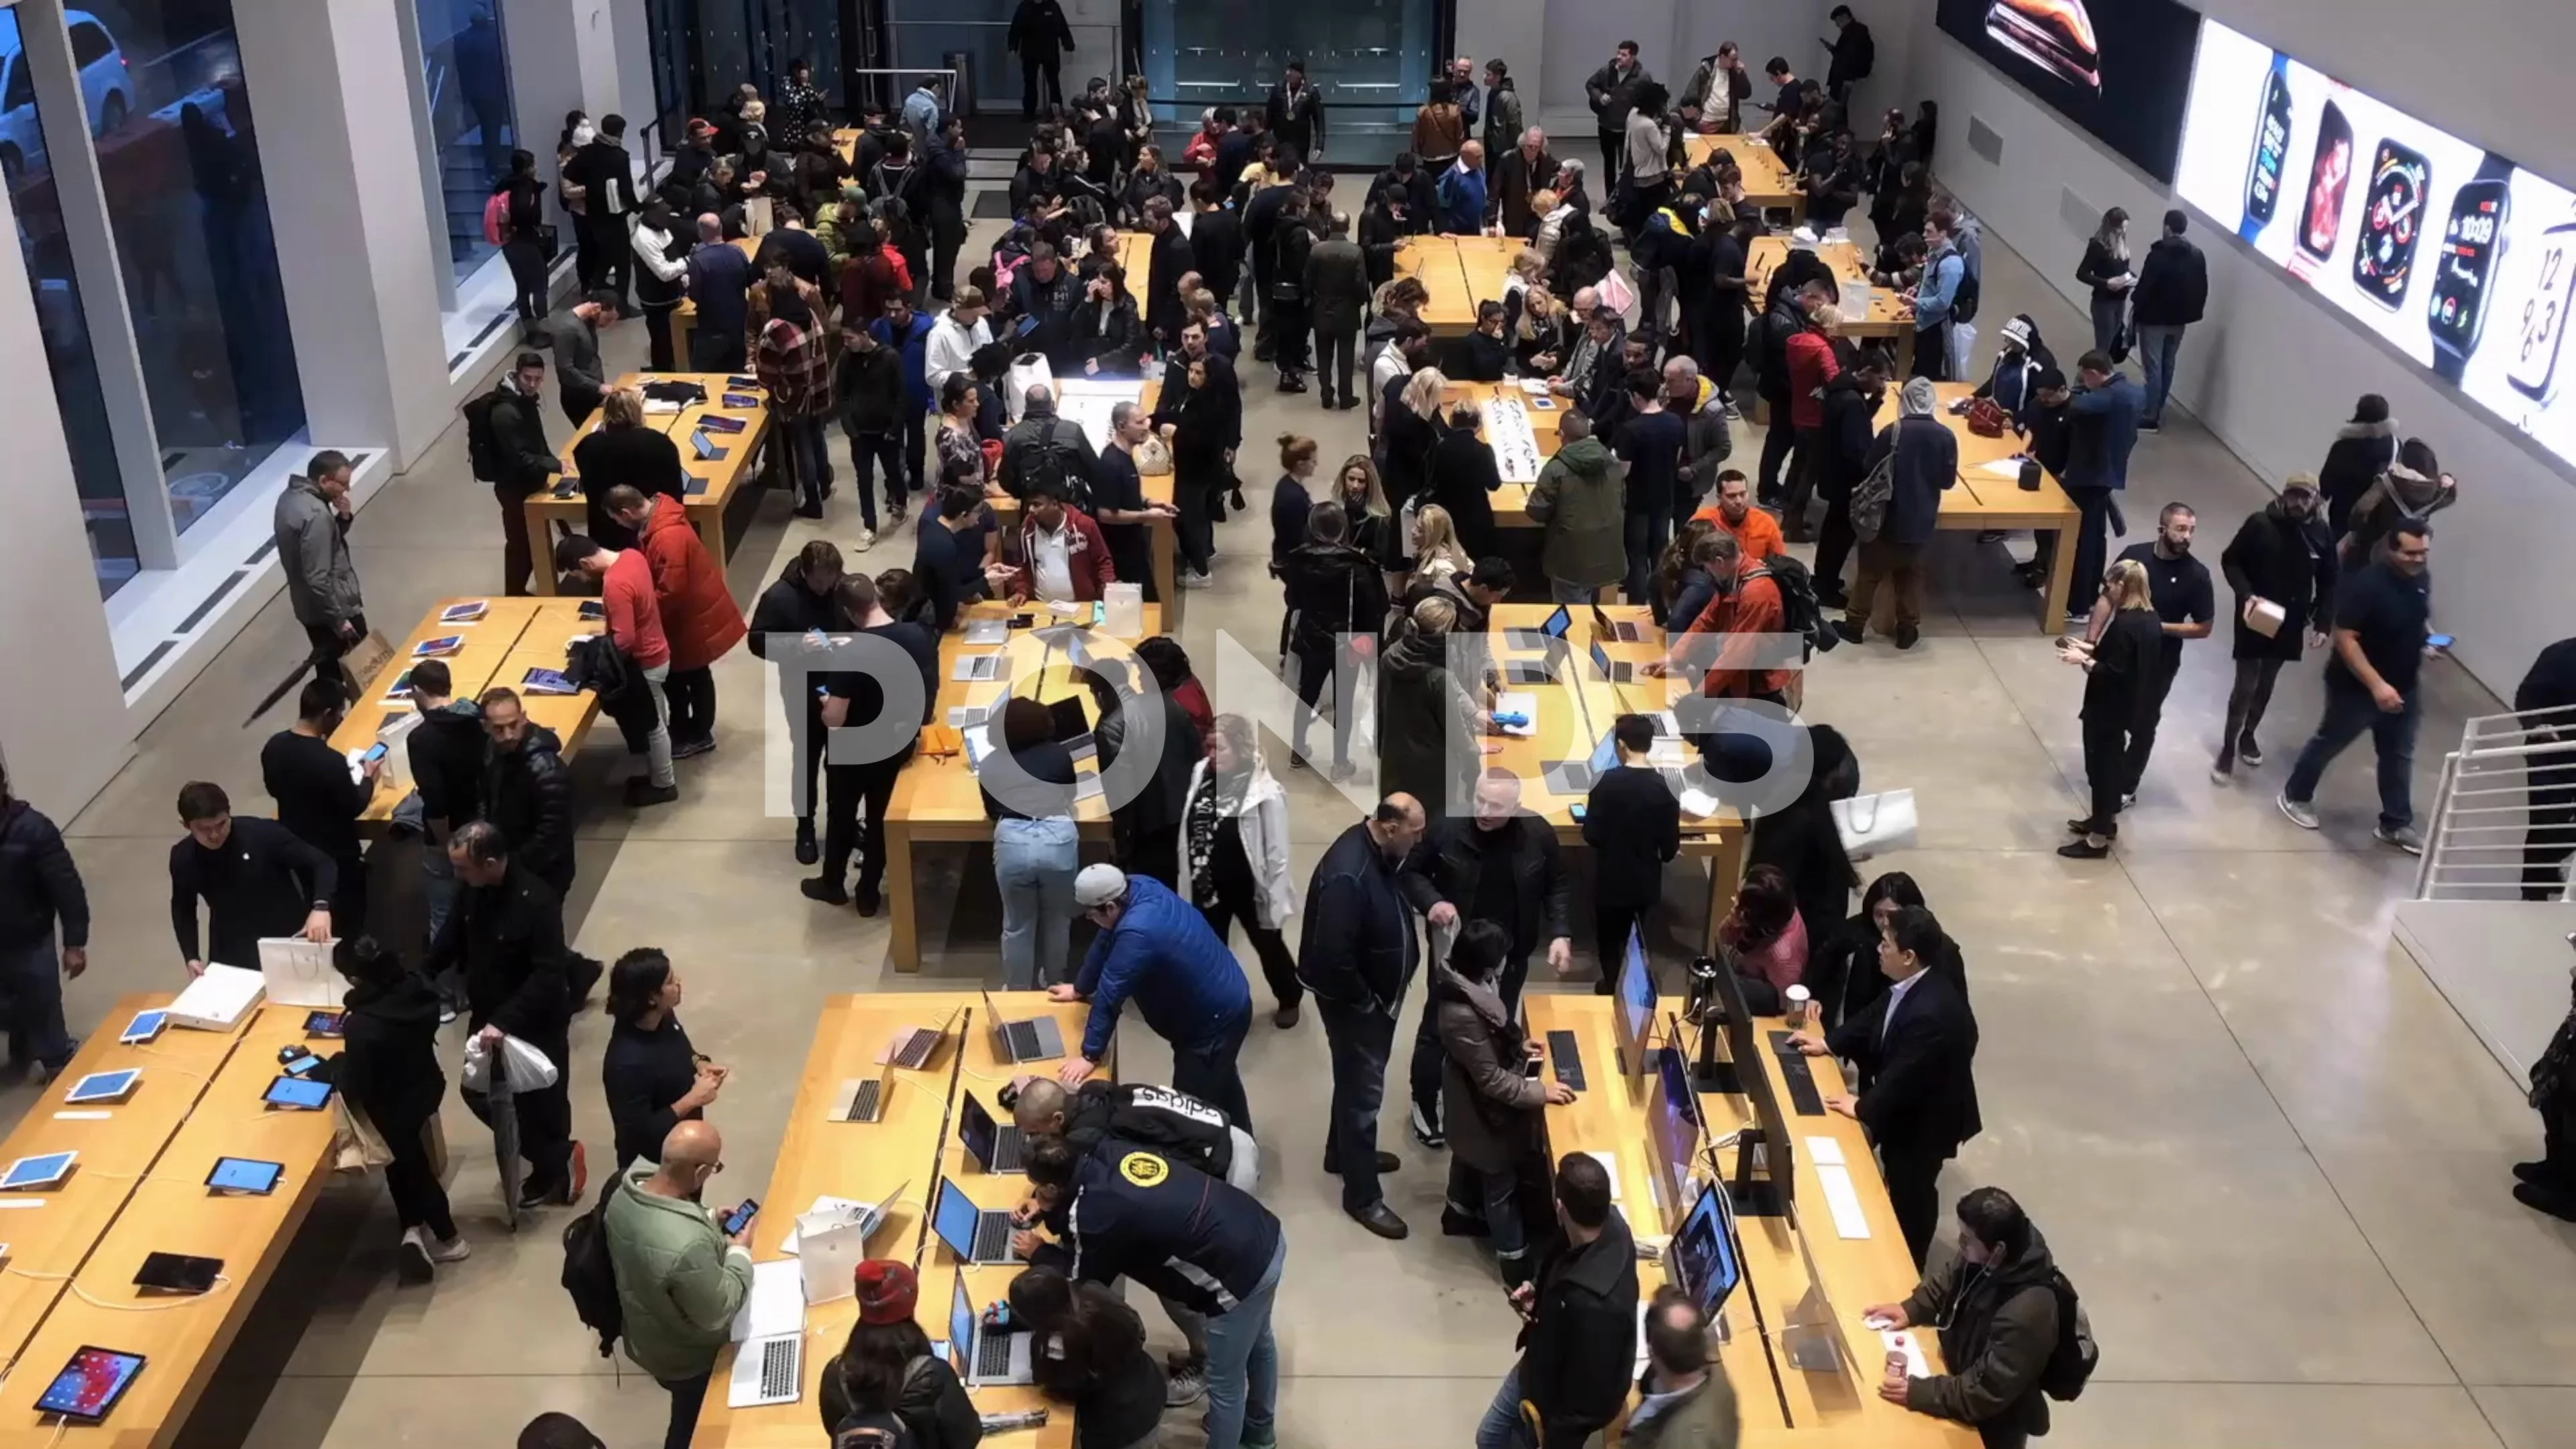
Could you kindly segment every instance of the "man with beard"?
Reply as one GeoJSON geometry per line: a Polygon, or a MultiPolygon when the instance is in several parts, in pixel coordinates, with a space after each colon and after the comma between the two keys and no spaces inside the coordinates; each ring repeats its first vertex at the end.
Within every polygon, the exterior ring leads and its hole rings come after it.
{"type": "MultiPolygon", "coordinates": [[[[2157,671],[2149,688],[2154,704],[2143,713],[2144,725],[2133,732],[2124,793],[2124,805],[2133,803],[2155,739],[2157,718],[2181,662],[2184,641],[2209,636],[2215,619],[2213,582],[2208,567],[2190,555],[2197,513],[2177,501],[2162,508],[2156,539],[2126,548],[2117,558],[2137,561],[2147,570],[2153,606],[2164,628],[2157,671]]],[[[2107,597],[2096,601],[2092,619],[2095,633],[2108,621],[2112,606],[2107,597]]]]}
{"type": "Polygon", "coordinates": [[[1377,1122],[1396,1025],[1416,959],[1416,927],[1398,880],[1399,868],[1427,828],[1424,808],[1411,794],[1398,793],[1382,798],[1369,819],[1348,827],[1319,859],[1309,883],[1297,974],[1314,995],[1330,1048],[1332,1083],[1324,1168],[1342,1178],[1343,1209],[1374,1234],[1391,1239],[1403,1239],[1409,1230],[1386,1202],[1378,1178],[1398,1165],[1395,1155],[1377,1148],[1377,1122]]]}

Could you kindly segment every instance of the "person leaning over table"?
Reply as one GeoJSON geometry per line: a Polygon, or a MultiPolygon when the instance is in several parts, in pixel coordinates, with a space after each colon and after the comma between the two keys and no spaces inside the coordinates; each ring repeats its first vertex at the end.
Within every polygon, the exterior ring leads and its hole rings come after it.
{"type": "Polygon", "coordinates": [[[1132,999],[1148,1027],[1172,1046],[1174,1089],[1216,1106],[1235,1125],[1250,1131],[1249,1109],[1236,1059],[1250,1023],[1251,998],[1242,969],[1199,913],[1162,883],[1102,863],[1083,868],[1074,885],[1075,903],[1100,930],[1075,981],[1048,988],[1051,1001],[1087,1001],[1091,1007],[1080,1049],[1057,1074],[1066,1087],[1077,1087],[1106,1060],[1122,1008],[1132,999]]]}
{"type": "Polygon", "coordinates": [[[1541,1050],[1526,1035],[1497,978],[1512,947],[1508,930],[1490,920],[1474,920],[1463,926],[1445,962],[1433,963],[1427,1012],[1438,1046],[1451,1163],[1442,1218],[1444,1235],[1488,1238],[1494,1249],[1507,1293],[1529,1279],[1529,1237],[1517,1211],[1522,1168],[1544,1138],[1543,1107],[1573,1103],[1577,1094],[1560,1080],[1542,1083],[1523,1069],[1541,1050]]]}
{"type": "Polygon", "coordinates": [[[1112,1288],[1095,1282],[1074,1282],[1057,1268],[1038,1266],[1022,1270],[1008,1285],[1008,1302],[1014,1320],[1036,1336],[1032,1351],[1032,1375],[1042,1395],[1074,1412],[1074,1449],[1152,1449],[1161,1442],[1160,1423],[1166,1404],[1166,1373],[1147,1347],[1142,1321],[1112,1288]]]}
{"type": "Polygon", "coordinates": [[[659,428],[648,424],[645,397],[638,387],[620,387],[608,393],[601,409],[601,425],[575,442],[571,453],[572,471],[578,476],[587,505],[586,528],[592,537],[611,549],[633,549],[639,541],[634,530],[616,518],[607,501],[611,490],[624,485],[642,494],[667,496],[686,504],[688,478],[677,445],[659,428]]]}
{"type": "Polygon", "coordinates": [[[748,1223],[729,1237],[719,1224],[722,1216],[702,1203],[703,1190],[723,1167],[723,1140],[715,1127],[700,1120],[676,1125],[658,1146],[653,1160],[638,1160],[621,1172],[604,1205],[599,1223],[617,1285],[625,1355],[670,1394],[670,1409],[662,1449],[688,1449],[718,1356],[729,1341],[731,1325],[749,1298],[753,1279],[748,1223]]]}
{"type": "Polygon", "coordinates": [[[613,1024],[602,1065],[603,1090],[612,1121],[617,1167],[621,1175],[634,1160],[651,1157],[679,1122],[700,1119],[724,1086],[729,1071],[696,1052],[676,1013],[684,998],[684,982],[663,950],[647,947],[630,950],[617,958],[608,977],[607,1010],[613,1024]]]}
{"type": "Polygon", "coordinates": [[[1937,1181],[1942,1165],[1983,1129],[1972,1074],[1979,1031],[1965,996],[1947,976],[1930,968],[1949,941],[1928,909],[1906,907],[1892,912],[1878,948],[1878,967],[1891,984],[1885,994],[1863,1012],[1846,1012],[1842,1023],[1823,1035],[1810,1027],[1791,1039],[1806,1056],[1834,1054],[1859,1068],[1860,1092],[1829,1097],[1827,1109],[1862,1123],[1878,1153],[1892,1208],[1914,1261],[1923,1264],[1937,1225],[1937,1181]]]}
{"type": "Polygon", "coordinates": [[[1923,1278],[1903,1302],[1869,1307],[1863,1317],[1899,1329],[1936,1329],[1948,1374],[1914,1377],[1892,1370],[1877,1387],[1881,1397],[1916,1412],[1974,1426],[1987,1449],[2020,1449],[2049,1430],[2051,1415],[2040,1381],[2061,1340],[2060,1301],[2054,1286],[2056,1267],[2046,1241],[2015,1200],[2002,1188],[1982,1187],[1958,1199],[1959,1249],[1923,1278]]]}
{"type": "Polygon", "coordinates": [[[600,358],[600,334],[615,325],[626,306],[619,292],[600,287],[567,311],[549,316],[542,325],[551,348],[559,385],[559,401],[569,422],[578,430],[600,406],[610,388],[600,358]]]}
{"type": "Polygon", "coordinates": [[[189,975],[201,975],[209,961],[254,970],[259,966],[258,942],[261,938],[298,936],[310,942],[327,942],[335,936],[329,903],[337,887],[337,868],[331,858],[273,820],[234,817],[227,794],[216,784],[192,781],[179,791],[176,808],[188,835],[172,847],[169,858],[171,922],[189,975]],[[196,905],[201,898],[207,905],[206,931],[202,947],[196,905]]]}
{"type": "Polygon", "coordinates": [[[1073,818],[1075,771],[1066,747],[1055,739],[1052,712],[1035,699],[1015,695],[988,716],[985,728],[993,751],[976,773],[986,815],[993,820],[994,868],[1002,906],[1001,951],[1007,990],[1034,990],[1065,980],[1079,855],[1077,829],[1073,818]],[[1003,779],[995,760],[1007,755],[1016,772],[1003,779]]]}

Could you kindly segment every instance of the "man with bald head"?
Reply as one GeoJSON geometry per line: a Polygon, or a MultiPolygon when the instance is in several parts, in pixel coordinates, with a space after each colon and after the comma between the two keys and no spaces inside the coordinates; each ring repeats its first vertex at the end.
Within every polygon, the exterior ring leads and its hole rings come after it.
{"type": "Polygon", "coordinates": [[[1014,1078],[1006,1099],[1015,1123],[1026,1136],[1064,1136],[1085,1155],[1108,1137],[1151,1146],[1204,1172],[1249,1190],[1256,1178],[1257,1146],[1251,1137],[1229,1126],[1223,1113],[1210,1104],[1167,1086],[1089,1078],[1079,1088],[1068,1089],[1053,1075],[1026,1075],[1014,1078]]]}
{"type": "Polygon", "coordinates": [[[696,320],[691,342],[691,366],[699,372],[740,372],[745,364],[745,333],[748,292],[756,277],[749,257],[741,248],[724,242],[721,220],[710,212],[697,217],[700,244],[688,254],[685,266],[687,296],[694,303],[696,320]]]}
{"type": "Polygon", "coordinates": [[[1329,1045],[1333,1083],[1323,1167],[1341,1176],[1343,1209],[1370,1231],[1388,1239],[1403,1239],[1409,1229],[1385,1201],[1378,1177],[1397,1166],[1395,1155],[1377,1149],[1377,1122],[1398,1014],[1415,968],[1418,950],[1413,916],[1399,883],[1400,868],[1426,830],[1425,808],[1410,794],[1394,793],[1381,800],[1369,817],[1346,829],[1318,860],[1307,893],[1298,965],[1300,980],[1313,994],[1329,1045]]]}
{"type": "Polygon", "coordinates": [[[612,1189],[603,1216],[603,1234],[617,1286],[627,1357],[669,1391],[671,1406],[663,1449],[687,1449],[719,1354],[751,1289],[750,1224],[728,1235],[722,1225],[734,1209],[712,1212],[701,1201],[708,1182],[723,1169],[721,1134],[709,1121],[682,1121],[663,1139],[659,1162],[636,1160],[612,1189]]]}

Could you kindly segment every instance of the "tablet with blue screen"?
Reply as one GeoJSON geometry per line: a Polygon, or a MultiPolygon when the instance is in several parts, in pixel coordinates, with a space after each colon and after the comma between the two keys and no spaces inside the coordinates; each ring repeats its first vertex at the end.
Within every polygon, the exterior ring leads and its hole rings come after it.
{"type": "Polygon", "coordinates": [[[273,1191],[282,1179],[283,1173],[282,1165],[278,1163],[229,1157],[222,1157],[217,1160],[206,1182],[208,1188],[216,1192],[264,1195],[273,1191]]]}
{"type": "Polygon", "coordinates": [[[139,1355],[85,1345],[76,1351],[36,1402],[37,1411],[70,1419],[95,1422],[103,1419],[139,1373],[147,1360],[139,1355]]]}
{"type": "Polygon", "coordinates": [[[137,1013],[120,1036],[120,1043],[131,1045],[145,1044],[157,1039],[167,1026],[168,1012],[162,1009],[152,1009],[137,1013]]]}
{"type": "Polygon", "coordinates": [[[271,1083],[264,1095],[264,1100],[272,1106],[294,1110],[318,1110],[328,1105],[333,1090],[329,1083],[290,1076],[280,1076],[271,1083]]]}
{"type": "Polygon", "coordinates": [[[76,1159],[76,1152],[60,1152],[20,1158],[11,1163],[4,1172],[0,1172],[0,1191],[38,1189],[58,1184],[70,1172],[76,1159]]]}
{"type": "Polygon", "coordinates": [[[121,1069],[90,1074],[75,1082],[66,1094],[66,1102],[76,1105],[119,1102],[128,1097],[139,1080],[139,1069],[121,1069]]]}

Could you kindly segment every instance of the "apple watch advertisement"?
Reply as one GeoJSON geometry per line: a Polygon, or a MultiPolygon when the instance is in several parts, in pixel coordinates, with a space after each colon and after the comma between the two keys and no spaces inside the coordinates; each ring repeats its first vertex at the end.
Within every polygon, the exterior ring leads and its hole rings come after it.
{"type": "Polygon", "coordinates": [[[1937,18],[1943,30],[2045,103],[2068,117],[2157,179],[2171,181],[2200,15],[2174,0],[1938,0],[1937,18]]]}
{"type": "Polygon", "coordinates": [[[2563,459],[2576,462],[2576,403],[2565,399],[2576,360],[2564,355],[2568,310],[2576,298],[2576,194],[2212,21],[2203,26],[2175,178],[2177,193],[2350,316],[2563,459]]]}

